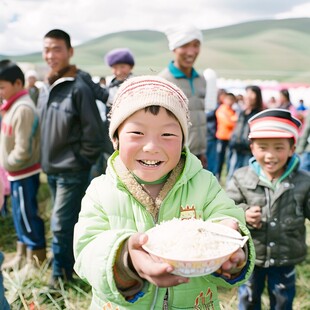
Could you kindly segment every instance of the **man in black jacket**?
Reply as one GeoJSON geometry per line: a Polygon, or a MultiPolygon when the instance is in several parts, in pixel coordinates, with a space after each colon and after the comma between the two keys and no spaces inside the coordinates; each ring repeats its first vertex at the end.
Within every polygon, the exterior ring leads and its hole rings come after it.
{"type": "Polygon", "coordinates": [[[48,32],[44,38],[43,57],[51,70],[47,77],[48,85],[41,91],[38,102],[38,108],[40,113],[41,131],[41,163],[43,170],[47,175],[48,183],[52,194],[53,208],[51,223],[51,227],[53,234],[52,246],[53,256],[53,271],[50,283],[51,287],[57,285],[59,278],[69,281],[72,279],[74,259],[73,254],[73,232],[74,226],[77,221],[81,205],[81,200],[88,185],[90,169],[97,159],[100,153],[103,152],[108,138],[96,104],[96,94],[91,85],[91,80],[89,75],[70,64],[70,59],[73,55],[70,37],[65,31],[55,29],[48,32]]]}

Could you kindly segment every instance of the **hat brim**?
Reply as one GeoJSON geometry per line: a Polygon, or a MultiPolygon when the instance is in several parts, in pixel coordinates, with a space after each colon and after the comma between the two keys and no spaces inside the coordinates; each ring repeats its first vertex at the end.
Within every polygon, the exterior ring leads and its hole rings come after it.
{"type": "Polygon", "coordinates": [[[262,131],[250,133],[248,137],[249,139],[262,138],[293,138],[295,139],[294,135],[292,133],[284,132],[274,131],[268,130],[270,131],[262,131]]]}

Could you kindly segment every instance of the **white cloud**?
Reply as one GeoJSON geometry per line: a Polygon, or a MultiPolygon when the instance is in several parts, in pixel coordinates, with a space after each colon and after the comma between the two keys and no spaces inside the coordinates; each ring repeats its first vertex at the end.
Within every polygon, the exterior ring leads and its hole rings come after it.
{"type": "Polygon", "coordinates": [[[289,11],[281,13],[275,15],[275,18],[283,19],[284,18],[295,18],[306,17],[310,17],[310,4],[308,1],[308,3],[297,5],[294,7],[289,11]]]}
{"type": "Polygon", "coordinates": [[[169,25],[175,23],[190,22],[203,29],[213,28],[245,21],[266,18],[281,18],[306,16],[310,17],[309,1],[301,0],[292,1],[288,0],[258,0],[194,0],[190,1],[186,0],[158,0],[154,1],[138,0],[113,0],[109,1],[87,0],[2,0],[0,4],[0,54],[14,55],[40,51],[44,34],[54,28],[61,28],[71,35],[73,46],[105,34],[126,30],[150,29],[163,31],[169,25]]]}

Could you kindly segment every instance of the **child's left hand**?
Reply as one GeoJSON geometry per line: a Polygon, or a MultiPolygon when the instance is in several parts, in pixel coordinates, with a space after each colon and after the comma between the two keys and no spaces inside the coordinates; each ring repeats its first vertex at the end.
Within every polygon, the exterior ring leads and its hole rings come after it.
{"type": "MultiPolygon", "coordinates": [[[[223,263],[221,267],[217,272],[229,279],[234,275],[239,273],[245,265],[247,260],[245,253],[242,248],[240,248],[235,252],[233,253],[227,261],[223,263]]],[[[235,230],[238,230],[238,223],[235,221],[231,219],[226,219],[218,223],[227,226],[235,230]]]]}

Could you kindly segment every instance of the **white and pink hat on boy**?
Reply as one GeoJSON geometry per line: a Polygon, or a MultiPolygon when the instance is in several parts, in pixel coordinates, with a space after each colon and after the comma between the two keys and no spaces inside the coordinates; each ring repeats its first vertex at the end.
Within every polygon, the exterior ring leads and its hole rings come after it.
{"type": "Polygon", "coordinates": [[[130,78],[121,85],[115,97],[110,114],[110,118],[109,135],[111,140],[113,140],[114,135],[120,125],[130,116],[139,110],[151,106],[161,106],[172,112],[179,122],[183,132],[184,138],[184,144],[186,144],[188,137],[189,116],[188,105],[188,100],[183,91],[174,84],[158,76],[139,76],[130,78]]]}
{"type": "Polygon", "coordinates": [[[300,121],[291,115],[290,111],[282,109],[267,109],[260,112],[251,117],[248,122],[250,127],[249,139],[260,138],[293,138],[296,144],[298,137],[299,133],[299,129],[301,125],[300,121]]]}

